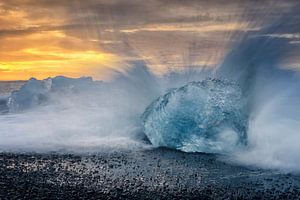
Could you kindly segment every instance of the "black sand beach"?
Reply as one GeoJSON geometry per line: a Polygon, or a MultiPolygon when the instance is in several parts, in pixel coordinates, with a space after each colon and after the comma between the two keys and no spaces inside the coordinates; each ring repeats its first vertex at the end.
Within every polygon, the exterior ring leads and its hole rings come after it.
{"type": "Polygon", "coordinates": [[[215,199],[300,199],[300,176],[272,171],[236,166],[221,161],[214,155],[195,153],[186,153],[165,149],[155,149],[143,151],[124,151],[104,152],[92,155],[56,154],[34,154],[25,153],[21,154],[5,153],[0,153],[0,199],[99,199],[215,199]]]}

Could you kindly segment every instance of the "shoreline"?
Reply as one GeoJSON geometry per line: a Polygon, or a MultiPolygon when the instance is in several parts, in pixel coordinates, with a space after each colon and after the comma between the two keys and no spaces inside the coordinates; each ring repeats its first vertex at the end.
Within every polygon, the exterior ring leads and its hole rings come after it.
{"type": "Polygon", "coordinates": [[[300,176],[288,174],[280,174],[270,170],[263,170],[233,165],[220,161],[215,154],[185,153],[164,148],[152,149],[153,150],[100,152],[96,154],[85,155],[46,153],[41,154],[33,153],[0,153],[0,199],[16,199],[20,198],[27,199],[196,199],[274,199],[298,199],[300,194],[300,176]]]}

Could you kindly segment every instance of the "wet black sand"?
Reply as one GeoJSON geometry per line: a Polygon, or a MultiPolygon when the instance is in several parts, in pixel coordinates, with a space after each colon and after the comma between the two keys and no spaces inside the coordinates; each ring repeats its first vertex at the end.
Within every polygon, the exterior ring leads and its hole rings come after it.
{"type": "Polygon", "coordinates": [[[100,199],[214,199],[300,199],[300,176],[270,171],[231,165],[216,159],[216,155],[200,154],[190,154],[164,149],[157,149],[144,151],[128,151],[102,152],[101,154],[93,155],[34,154],[23,153],[25,154],[0,153],[0,199],[100,199]]]}

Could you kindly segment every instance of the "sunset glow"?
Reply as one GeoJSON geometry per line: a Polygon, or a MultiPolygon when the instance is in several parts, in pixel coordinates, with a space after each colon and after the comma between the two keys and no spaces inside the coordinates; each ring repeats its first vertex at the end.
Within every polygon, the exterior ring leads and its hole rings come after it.
{"type": "MultiPolygon", "coordinates": [[[[0,2],[0,80],[26,80],[33,76],[39,79],[60,75],[72,77],[91,76],[96,79],[107,79],[110,69],[120,70],[129,62],[136,60],[142,60],[156,73],[163,73],[171,69],[177,69],[188,66],[199,67],[214,67],[219,65],[224,57],[243,33],[260,30],[271,20],[281,15],[267,15],[266,10],[275,13],[287,13],[293,6],[287,4],[271,4],[267,2],[260,6],[262,11],[256,10],[254,15],[251,10],[244,12],[247,7],[253,7],[252,2],[243,2],[233,1],[221,7],[217,0],[210,3],[195,1],[183,2],[176,0],[171,4],[166,0],[151,0],[147,3],[133,0],[125,4],[120,0],[111,1],[101,0],[88,0],[84,1],[74,0],[54,0],[50,1],[22,0],[5,0],[0,2]]],[[[265,37],[288,38],[293,46],[299,46],[299,40],[298,33],[288,33],[266,35],[265,37]]],[[[294,68],[299,68],[298,54],[287,58],[283,61],[294,68]]]]}

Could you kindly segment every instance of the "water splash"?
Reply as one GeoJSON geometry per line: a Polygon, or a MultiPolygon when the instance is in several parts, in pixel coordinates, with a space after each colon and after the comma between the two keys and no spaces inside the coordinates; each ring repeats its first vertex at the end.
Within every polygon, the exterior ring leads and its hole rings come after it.
{"type": "Polygon", "coordinates": [[[84,148],[92,146],[96,147],[111,143],[117,146],[123,144],[131,146],[132,141],[137,142],[143,137],[143,128],[152,143],[158,146],[166,146],[186,151],[215,152],[228,152],[236,160],[245,164],[257,165],[261,167],[276,168],[299,171],[300,163],[300,136],[299,132],[300,128],[300,85],[299,74],[294,70],[288,70],[282,61],[292,52],[299,50],[296,45],[291,45],[291,38],[284,36],[284,31],[288,30],[295,33],[299,32],[299,19],[290,20],[291,16],[297,15],[299,11],[298,3],[288,14],[271,22],[260,30],[243,33],[241,40],[234,45],[217,69],[199,70],[188,70],[181,72],[173,72],[161,77],[153,75],[143,63],[134,63],[131,69],[124,73],[120,73],[110,82],[97,82],[89,79],[85,82],[60,77],[42,81],[32,80],[19,91],[12,94],[8,104],[11,113],[4,115],[0,115],[0,149],[55,149],[59,147],[80,146],[84,148]],[[212,135],[212,140],[208,137],[202,137],[202,133],[212,135]],[[248,143],[244,148],[231,148],[248,143]],[[168,117],[160,118],[163,114],[168,114],[168,117]],[[145,111],[142,123],[140,118],[145,111]],[[211,114],[202,114],[210,110],[211,114]],[[67,81],[62,84],[59,79],[67,81]],[[166,123],[169,119],[172,126],[166,123]],[[224,83],[224,79],[231,81],[224,83]],[[217,126],[211,125],[216,122],[217,126]],[[208,83],[206,87],[201,86],[208,83]],[[210,77],[215,79],[206,79],[210,77]]]}

